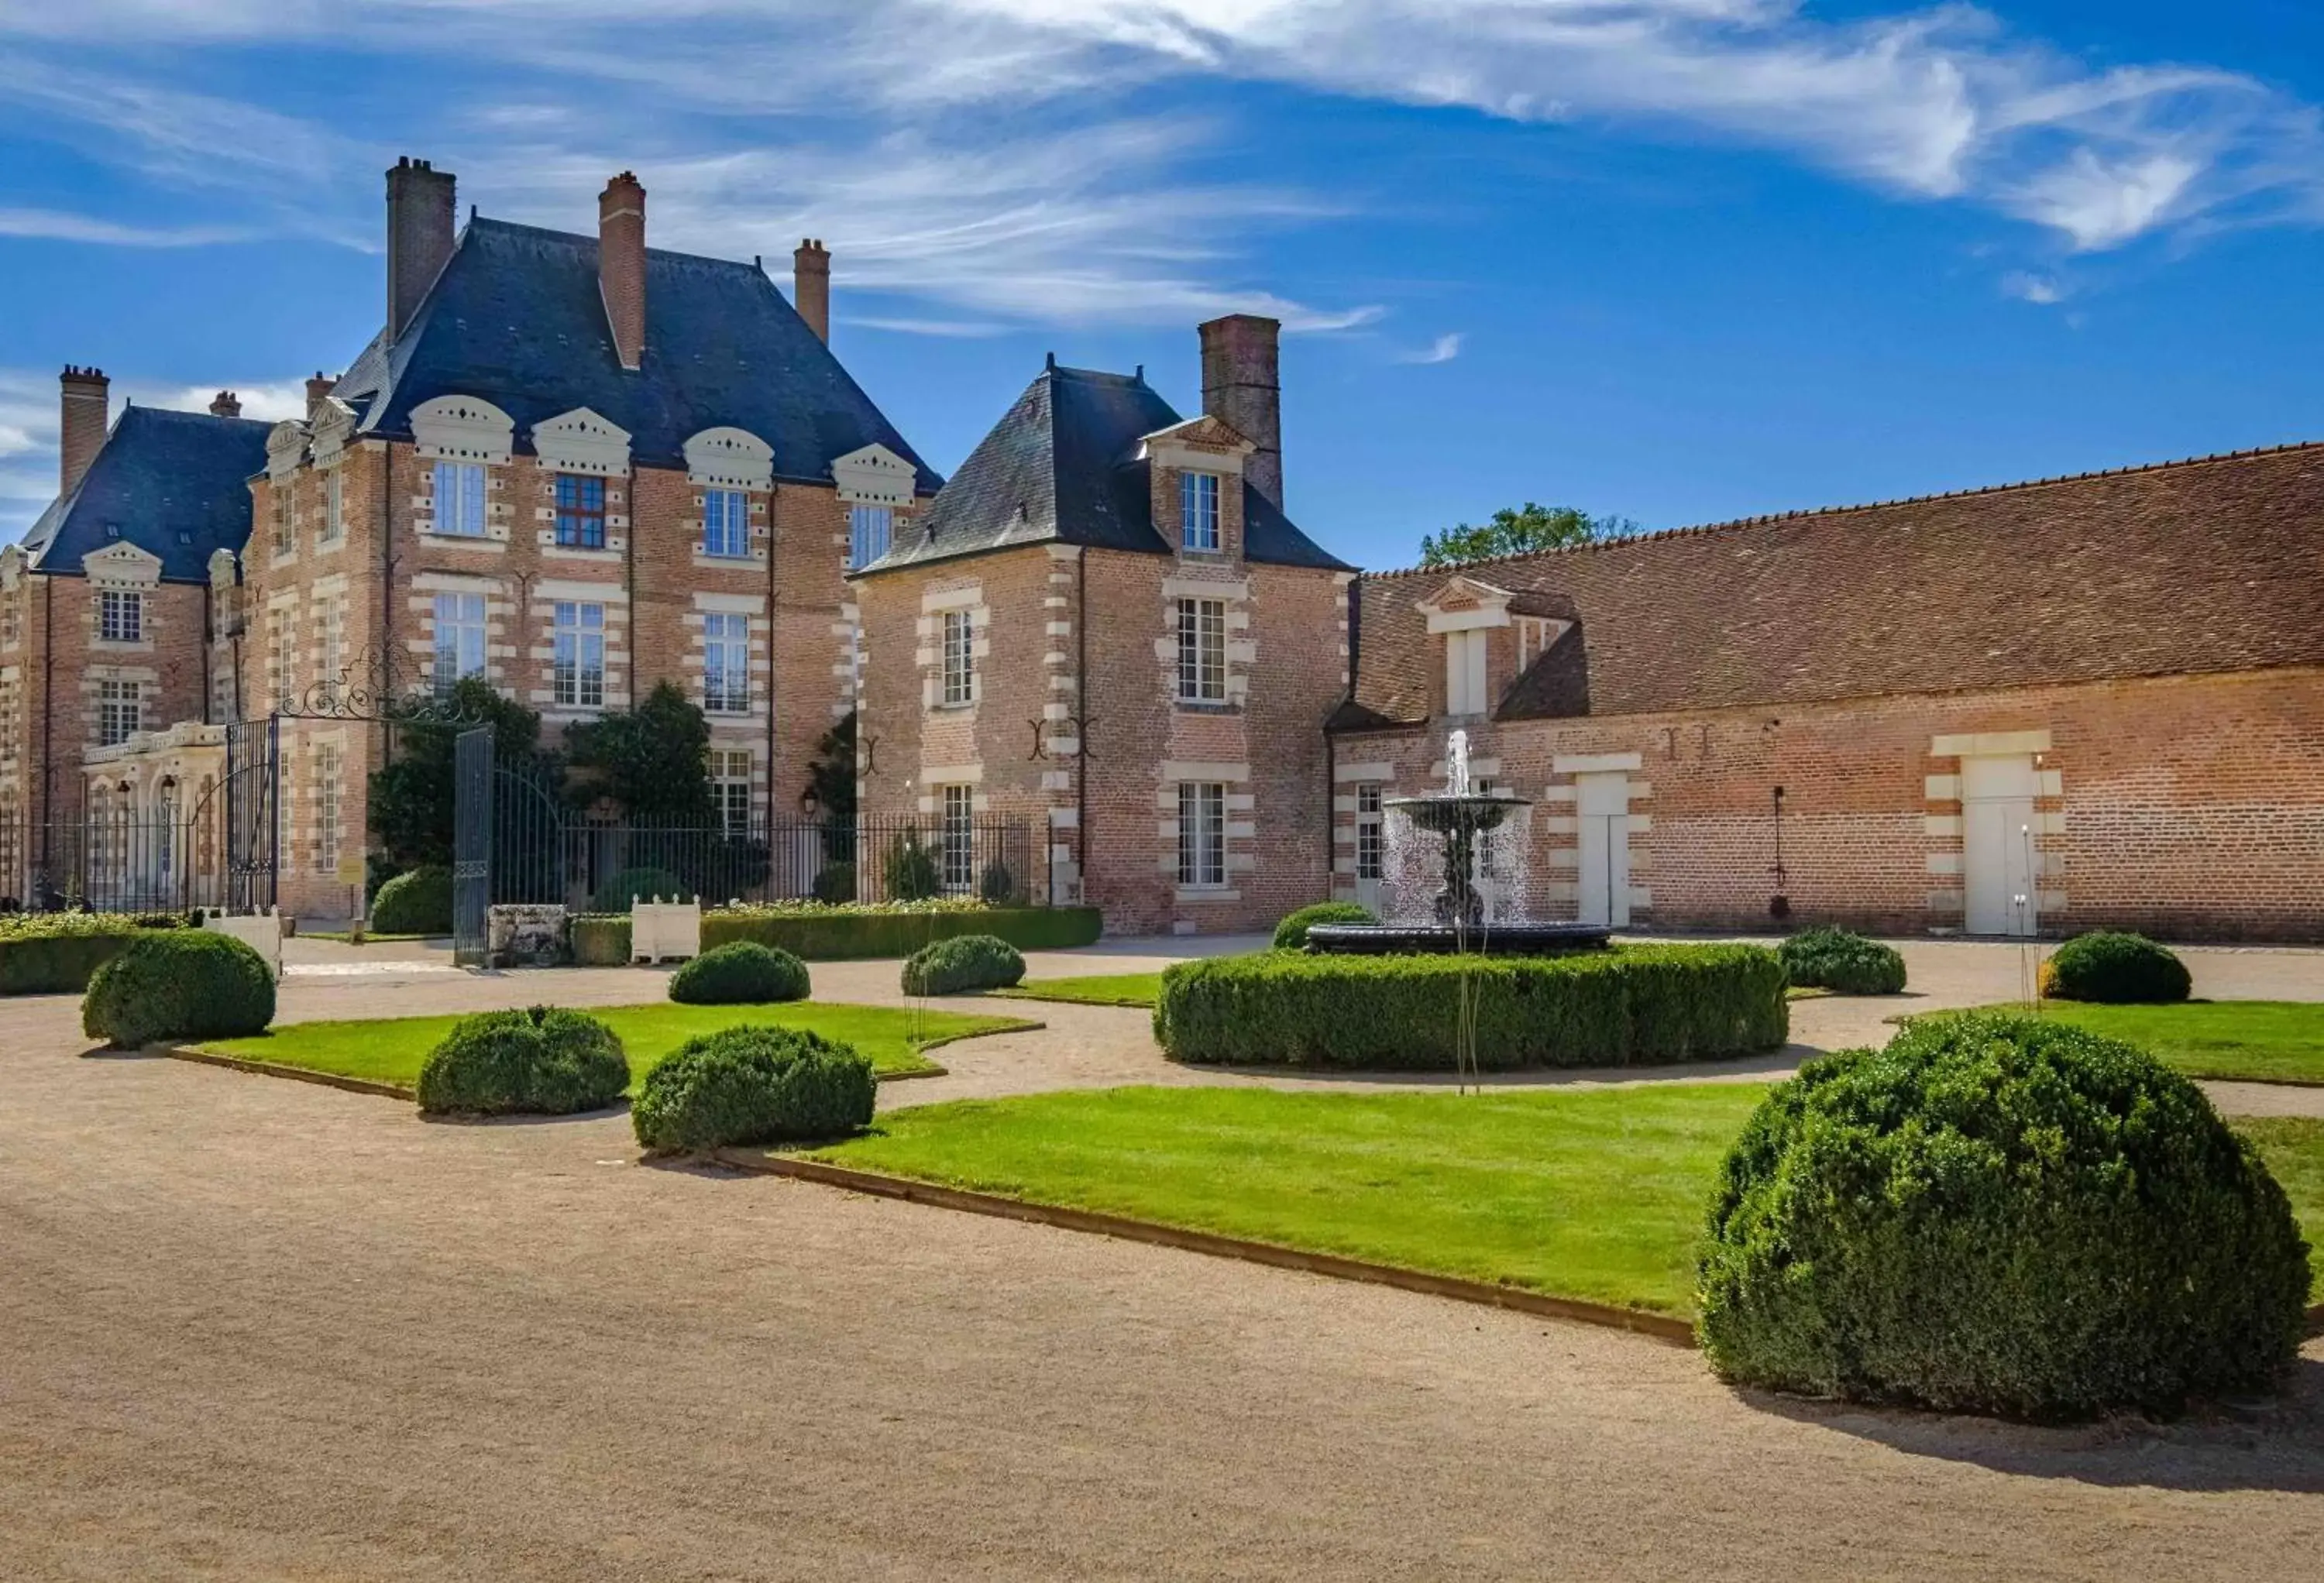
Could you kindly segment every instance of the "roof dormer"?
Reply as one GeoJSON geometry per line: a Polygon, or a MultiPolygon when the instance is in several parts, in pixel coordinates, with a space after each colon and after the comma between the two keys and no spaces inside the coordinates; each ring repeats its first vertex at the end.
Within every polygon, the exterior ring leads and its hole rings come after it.
{"type": "Polygon", "coordinates": [[[629,474],[631,463],[631,434],[586,407],[578,408],[536,424],[530,433],[534,449],[542,465],[561,472],[621,476],[629,474]]]}
{"type": "Polygon", "coordinates": [[[918,471],[909,462],[882,444],[874,443],[833,459],[830,467],[840,498],[853,503],[904,507],[912,504],[918,471]]]}

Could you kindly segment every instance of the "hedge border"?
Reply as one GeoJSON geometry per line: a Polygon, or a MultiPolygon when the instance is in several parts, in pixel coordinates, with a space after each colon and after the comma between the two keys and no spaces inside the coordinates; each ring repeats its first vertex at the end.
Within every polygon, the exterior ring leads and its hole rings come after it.
{"type": "MultiPolygon", "coordinates": [[[[1012,907],[921,912],[741,914],[705,911],[700,942],[704,952],[744,939],[788,951],[806,962],[905,958],[936,940],[977,934],[991,934],[1021,951],[1076,949],[1096,943],[1102,932],[1102,914],[1094,907],[1012,907]]],[[[618,915],[578,915],[572,920],[571,941],[576,966],[629,966],[631,937],[629,919],[618,915]]]]}
{"type": "Polygon", "coordinates": [[[0,998],[48,994],[83,994],[96,971],[135,940],[154,931],[125,926],[122,929],[0,939],[0,998]],[[11,982],[20,971],[32,980],[21,987],[11,982]]]}

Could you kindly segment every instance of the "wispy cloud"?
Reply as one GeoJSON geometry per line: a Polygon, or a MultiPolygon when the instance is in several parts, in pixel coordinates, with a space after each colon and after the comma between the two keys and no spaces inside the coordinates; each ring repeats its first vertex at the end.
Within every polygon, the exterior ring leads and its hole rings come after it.
{"type": "Polygon", "coordinates": [[[1999,286],[2006,295],[2028,303],[2042,306],[2062,304],[2070,294],[2064,283],[2053,275],[2031,272],[2012,272],[2003,277],[1999,286]]]}
{"type": "Polygon", "coordinates": [[[253,234],[244,228],[227,226],[143,226],[128,225],[84,215],[42,208],[0,207],[0,235],[97,244],[148,248],[174,248],[245,240],[253,234]]]}
{"type": "Polygon", "coordinates": [[[1439,335],[1427,347],[1408,351],[1397,355],[1393,361],[1407,364],[1428,365],[1448,363],[1460,356],[1465,338],[1463,334],[1456,332],[1439,335]]]}

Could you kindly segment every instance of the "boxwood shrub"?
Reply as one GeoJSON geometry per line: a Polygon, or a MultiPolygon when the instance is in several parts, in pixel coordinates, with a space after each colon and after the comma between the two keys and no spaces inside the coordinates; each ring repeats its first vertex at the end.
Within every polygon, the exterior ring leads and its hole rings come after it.
{"type": "Polygon", "coordinates": [[[276,985],[266,961],[248,946],[222,934],[185,929],[142,931],[91,974],[83,1006],[83,1031],[122,1049],[168,1040],[247,1036],[264,1032],[276,1009],[276,985]]]}
{"type": "Polygon", "coordinates": [[[2187,1000],[2192,985],[2189,970],[2172,952],[2141,935],[2128,933],[2094,932],[2064,941],[2043,966],[2041,992],[2049,997],[2089,1002],[2120,1003],[2172,1003],[2187,1000]]]}
{"type": "Polygon", "coordinates": [[[1789,1032],[1784,971],[1774,953],[1754,945],[1632,946],[1562,957],[1347,956],[1273,953],[1182,962],[1166,971],[1153,1018],[1157,1039],[1175,1060],[1205,1063],[1311,1065],[1346,1068],[1450,1070],[1454,1066],[1463,985],[1473,995],[1477,1061],[1483,1069],[1643,1063],[1718,1058],[1780,1047],[1789,1032]]]}
{"type": "Polygon", "coordinates": [[[860,1130],[872,1117],[876,1087],[871,1063],[852,1047],[805,1030],[744,1025],[689,1039],[648,1073],[632,1109],[636,1136],[642,1147],[656,1153],[699,1151],[727,1146],[831,1139],[860,1130]]]}
{"type": "Polygon", "coordinates": [[[902,991],[908,995],[945,995],[973,990],[1013,987],[1022,980],[1026,969],[1022,954],[1007,942],[990,934],[970,934],[937,941],[915,953],[904,964],[900,976],[902,991]]]}
{"type": "Polygon", "coordinates": [[[2079,1416],[2121,1409],[2173,1412],[2190,1396],[2246,1392],[2271,1385],[2297,1357],[2309,1277],[2305,1247],[2284,1194],[2250,1146],[2225,1126],[2199,1089],[2139,1050],[2053,1021],[1987,1014],[1911,1023],[1883,1051],[1852,1050],[1811,1063],[1768,1095],[1731,1151],[1714,1197],[1700,1268],[1702,1345],[1716,1370],[1738,1383],[1821,1395],[2031,1417],[2079,1416]]]}
{"type": "Polygon", "coordinates": [[[451,932],[453,922],[453,881],[448,869],[425,866],[391,879],[381,887],[372,904],[371,931],[379,934],[446,934],[451,932]]]}
{"type": "Polygon", "coordinates": [[[673,1001],[699,1005],[760,1004],[806,999],[810,992],[810,977],[805,963],[788,952],[745,940],[714,948],[681,965],[669,980],[669,996],[673,1001]]]}
{"type": "Polygon", "coordinates": [[[1792,986],[1822,988],[1845,995],[1886,995],[1902,992],[1906,983],[1906,966],[1901,954],[1890,946],[1843,929],[1819,926],[1785,938],[1777,948],[1792,986]]]}
{"type": "Polygon", "coordinates": [[[721,908],[705,913],[701,938],[706,950],[742,938],[784,949],[807,961],[908,956],[934,940],[974,933],[1000,937],[1021,950],[1075,948],[1094,943],[1102,931],[1102,916],[1095,907],[989,907],[975,903],[944,900],[907,905],[869,904],[837,907],[802,903],[721,908]]]}
{"type": "Polygon", "coordinates": [[[618,915],[580,914],[569,920],[569,936],[574,963],[579,966],[625,966],[631,962],[632,936],[631,917],[626,913],[618,915]]]}
{"type": "Polygon", "coordinates": [[[462,1018],[427,1058],[420,1072],[416,1095],[420,1111],[431,1114],[568,1114],[606,1108],[620,1100],[631,1078],[620,1038],[604,1023],[576,1011],[536,1006],[528,1009],[488,1012],[462,1018]]]}
{"type": "Polygon", "coordinates": [[[1370,910],[1354,902],[1328,901],[1302,907],[1285,916],[1277,925],[1272,939],[1272,948],[1283,951],[1305,950],[1308,927],[1317,924],[1375,925],[1379,920],[1370,910]]]}
{"type": "Polygon", "coordinates": [[[665,901],[692,898],[680,878],[666,870],[654,867],[640,867],[619,871],[600,885],[591,897],[590,911],[598,914],[629,914],[637,899],[650,903],[658,897],[665,901]]]}

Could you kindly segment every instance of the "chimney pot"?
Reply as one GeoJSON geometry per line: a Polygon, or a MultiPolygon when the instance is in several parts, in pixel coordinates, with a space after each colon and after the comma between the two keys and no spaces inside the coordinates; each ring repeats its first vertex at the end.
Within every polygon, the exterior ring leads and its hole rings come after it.
{"type": "Polygon", "coordinates": [[[830,255],[819,239],[804,239],[795,253],[795,281],[794,301],[798,312],[822,341],[829,342],[830,255]]]}
{"type": "Polygon", "coordinates": [[[456,241],[456,179],[450,172],[435,172],[429,162],[403,156],[386,173],[387,233],[387,334],[391,343],[402,334],[451,255],[456,241]]]}
{"type": "Polygon", "coordinates": [[[335,377],[318,372],[306,380],[306,416],[310,422],[319,415],[337,382],[335,377]]]}
{"type": "Polygon", "coordinates": [[[646,343],[645,190],[632,171],[623,170],[609,182],[600,196],[599,263],[601,291],[618,360],[625,370],[640,369],[646,343]]]}
{"type": "Polygon", "coordinates": [[[1200,325],[1204,411],[1229,424],[1257,447],[1245,463],[1246,482],[1280,511],[1284,503],[1280,429],[1279,320],[1239,313],[1200,325]]]}
{"type": "Polygon", "coordinates": [[[221,390],[209,405],[208,410],[211,415],[225,418],[238,418],[241,414],[241,404],[235,392],[230,390],[221,390]]]}
{"type": "Polygon", "coordinates": [[[67,364],[60,378],[60,493],[69,494],[77,487],[105,441],[109,425],[109,382],[100,369],[67,364]]]}

